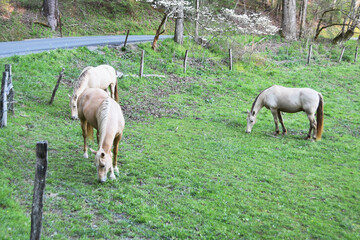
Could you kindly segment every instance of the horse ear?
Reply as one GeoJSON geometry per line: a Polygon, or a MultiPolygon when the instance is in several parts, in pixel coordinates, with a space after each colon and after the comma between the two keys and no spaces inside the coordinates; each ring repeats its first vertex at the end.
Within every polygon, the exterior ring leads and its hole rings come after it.
{"type": "Polygon", "coordinates": [[[71,95],[69,94],[68,95],[68,96],[71,100],[71,95]]]}
{"type": "Polygon", "coordinates": [[[77,100],[77,94],[75,94],[74,97],[75,100],[77,100]]]}
{"type": "Polygon", "coordinates": [[[247,110],[246,113],[249,114],[249,110],[247,110]]]}
{"type": "Polygon", "coordinates": [[[96,155],[97,153],[97,151],[96,151],[91,148],[90,147],[90,151],[94,154],[96,155]]]}

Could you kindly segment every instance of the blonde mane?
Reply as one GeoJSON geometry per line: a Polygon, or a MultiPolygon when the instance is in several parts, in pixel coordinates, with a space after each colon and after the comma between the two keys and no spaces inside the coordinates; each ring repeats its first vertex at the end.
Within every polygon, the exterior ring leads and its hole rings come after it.
{"type": "Polygon", "coordinates": [[[98,131],[101,133],[99,141],[99,144],[102,143],[103,139],[105,135],[104,133],[106,132],[107,123],[110,109],[110,99],[112,98],[108,97],[110,98],[105,99],[102,104],[101,104],[99,109],[97,118],[98,122],[98,131]]]}
{"type": "Polygon", "coordinates": [[[81,72],[79,77],[77,81],[75,82],[74,87],[74,95],[77,91],[81,86],[84,81],[85,77],[86,78],[88,70],[91,68],[93,68],[89,66],[87,67],[81,72]]]}

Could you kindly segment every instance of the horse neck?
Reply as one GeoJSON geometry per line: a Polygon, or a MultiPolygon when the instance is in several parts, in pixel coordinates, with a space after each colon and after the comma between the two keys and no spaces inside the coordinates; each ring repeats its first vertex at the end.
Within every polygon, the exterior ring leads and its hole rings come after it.
{"type": "Polygon", "coordinates": [[[88,82],[88,78],[84,76],[81,76],[78,80],[78,81],[74,89],[74,94],[75,94],[79,97],[83,91],[87,88],[88,82]]]}
{"type": "Polygon", "coordinates": [[[251,112],[255,111],[255,115],[257,115],[257,114],[264,105],[264,97],[265,97],[263,92],[259,94],[256,98],[254,102],[252,107],[251,112]]]}

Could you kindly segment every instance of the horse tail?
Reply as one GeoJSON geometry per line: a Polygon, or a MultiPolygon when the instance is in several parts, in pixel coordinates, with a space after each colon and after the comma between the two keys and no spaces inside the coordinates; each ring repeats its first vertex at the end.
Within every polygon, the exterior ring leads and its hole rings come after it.
{"type": "Polygon", "coordinates": [[[115,97],[115,101],[118,102],[119,102],[118,91],[118,84],[117,79],[116,77],[115,90],[115,94],[114,92],[115,97]]]}
{"type": "Polygon", "coordinates": [[[87,125],[87,137],[92,140],[94,139],[93,134],[93,128],[88,122],[87,125]]]}
{"type": "Polygon", "coordinates": [[[324,104],[323,97],[319,92],[319,103],[316,114],[317,128],[316,140],[320,140],[322,135],[323,130],[324,114],[324,108],[323,110],[324,104]]]}

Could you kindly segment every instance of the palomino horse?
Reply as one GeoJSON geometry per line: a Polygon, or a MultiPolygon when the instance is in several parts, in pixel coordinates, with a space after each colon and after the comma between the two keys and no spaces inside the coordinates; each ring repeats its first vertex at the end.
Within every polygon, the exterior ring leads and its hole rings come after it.
{"type": "Polygon", "coordinates": [[[279,133],[278,120],[279,118],[284,134],[287,132],[282,119],[281,112],[293,113],[303,111],[306,113],[310,122],[310,128],[306,139],[311,139],[311,131],[313,131],[313,138],[320,141],[323,130],[323,98],[321,94],[314,90],[309,88],[288,88],[281,86],[274,85],[262,91],[255,99],[252,105],[251,111],[248,113],[246,133],[250,133],[252,128],[256,121],[256,116],[260,110],[264,106],[272,112],[274,118],[276,135],[279,133]],[[314,116],[316,111],[316,121],[314,116]]]}
{"type": "Polygon", "coordinates": [[[79,97],[84,90],[88,88],[98,88],[106,90],[108,93],[108,88],[110,85],[111,97],[118,102],[117,79],[117,73],[114,68],[108,65],[101,65],[94,67],[88,66],[81,72],[77,82],[74,89],[73,94],[70,98],[70,102],[71,114],[73,119],[77,119],[78,117],[77,105],[77,101],[79,97]]]}
{"type": "Polygon", "coordinates": [[[115,179],[114,170],[118,173],[117,160],[118,146],[121,139],[125,123],[121,108],[118,103],[108,96],[106,92],[97,88],[90,88],[85,90],[80,96],[77,104],[78,110],[78,115],[81,122],[81,126],[84,140],[84,157],[88,159],[86,139],[88,137],[93,138],[93,128],[97,129],[98,150],[96,151],[90,149],[95,155],[95,163],[98,173],[98,180],[102,182],[106,181],[108,172],[110,168],[110,179],[115,179]],[[113,145],[113,154],[112,156],[111,149],[113,145]]]}

